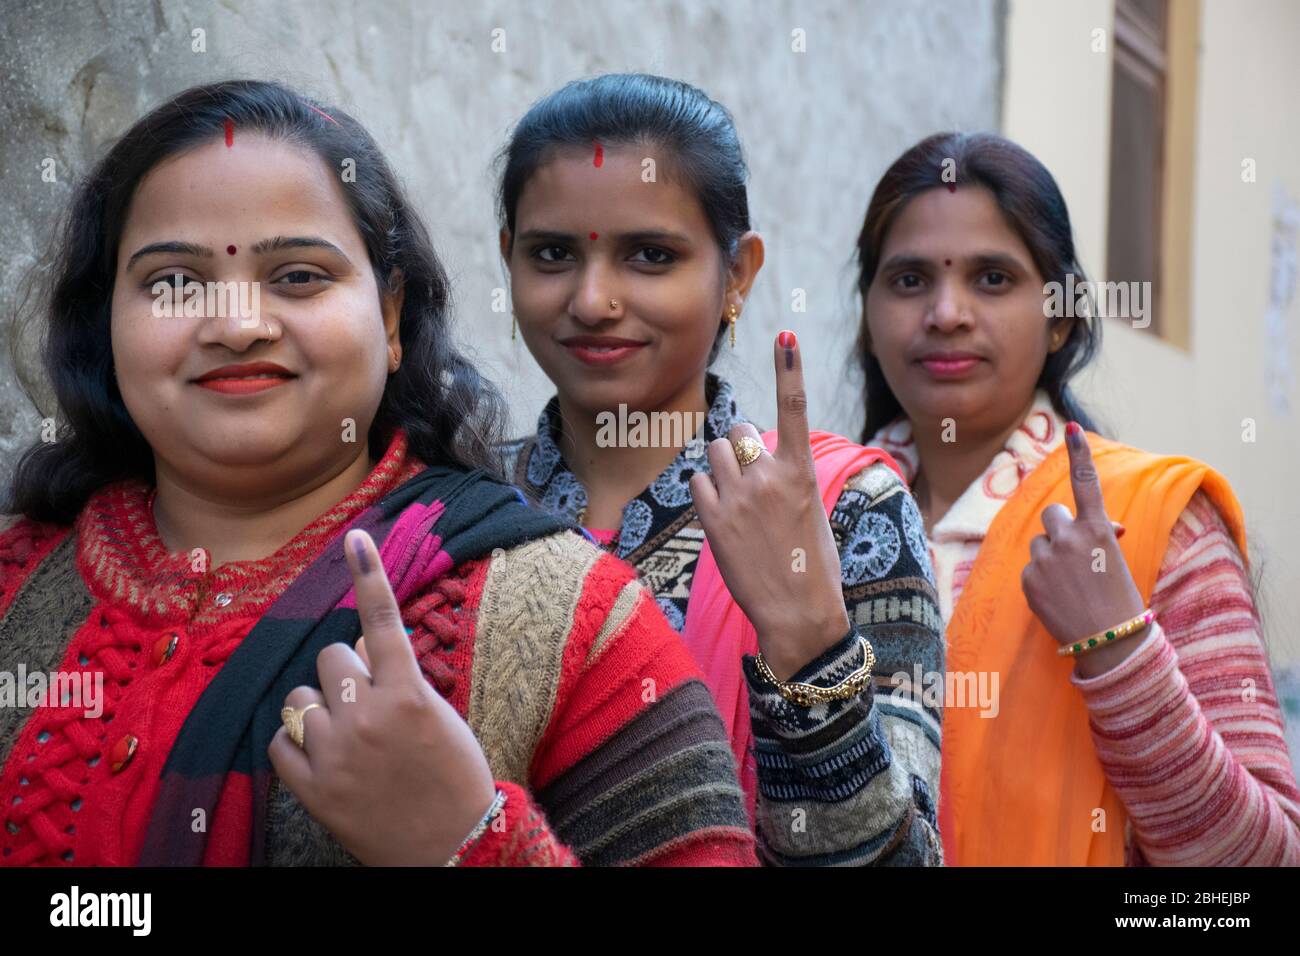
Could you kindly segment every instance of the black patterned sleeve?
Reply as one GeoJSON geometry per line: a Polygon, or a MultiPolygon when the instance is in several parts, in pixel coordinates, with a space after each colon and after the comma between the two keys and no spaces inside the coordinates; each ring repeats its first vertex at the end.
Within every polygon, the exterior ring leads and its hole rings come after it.
{"type": "Polygon", "coordinates": [[[862,470],[847,483],[830,520],[840,553],[844,597],[852,628],[845,638],[791,678],[798,681],[830,687],[863,664],[859,635],[871,642],[876,658],[871,686],[855,699],[810,707],[792,705],[758,675],[751,657],[743,661],[749,685],[759,789],[757,810],[760,856],[770,865],[940,865],[943,859],[935,815],[939,778],[941,708],[911,691],[926,684],[926,674],[942,674],[944,663],[943,626],[937,604],[934,577],[919,510],[899,477],[883,463],[862,470]]]}

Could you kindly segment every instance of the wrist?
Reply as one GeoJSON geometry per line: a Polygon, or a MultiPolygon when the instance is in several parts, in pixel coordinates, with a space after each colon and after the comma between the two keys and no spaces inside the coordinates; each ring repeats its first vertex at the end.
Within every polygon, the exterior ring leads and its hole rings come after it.
{"type": "Polygon", "coordinates": [[[844,641],[852,629],[848,614],[841,602],[835,612],[807,615],[779,624],[771,624],[756,628],[759,646],[765,662],[779,680],[785,682],[831,648],[844,641]]]}
{"type": "Polygon", "coordinates": [[[1085,680],[1096,678],[1117,668],[1140,646],[1151,631],[1149,625],[1119,642],[1082,655],[1076,658],[1074,673],[1077,678],[1085,680]]]}

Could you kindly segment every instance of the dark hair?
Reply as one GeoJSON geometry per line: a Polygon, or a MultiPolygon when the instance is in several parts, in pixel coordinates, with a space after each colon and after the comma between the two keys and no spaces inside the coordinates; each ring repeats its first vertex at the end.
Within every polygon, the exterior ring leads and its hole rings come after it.
{"type": "MultiPolygon", "coordinates": [[[[907,150],[886,171],[872,195],[857,245],[858,291],[862,301],[862,319],[855,347],[857,361],[864,374],[866,419],[861,440],[865,443],[904,411],[885,379],[879,361],[871,354],[867,310],[868,290],[876,274],[885,238],[899,212],[919,194],[954,182],[961,187],[983,187],[991,193],[1008,222],[1026,244],[1044,281],[1065,283],[1067,273],[1074,275],[1076,287],[1086,279],[1077,259],[1066,203],[1052,175],[1038,159],[1015,143],[994,134],[948,133],[933,134],[907,150]]],[[[1062,348],[1048,355],[1036,385],[1048,393],[1054,410],[1094,432],[1097,428],[1070,391],[1067,383],[1095,356],[1100,344],[1101,327],[1096,308],[1089,307],[1074,323],[1062,348]]]]}
{"type": "Polygon", "coordinates": [[[54,443],[37,442],[25,452],[17,466],[6,510],[38,520],[70,523],[95,489],[126,477],[154,481],[154,454],[123,403],[112,365],[110,319],[119,243],[129,206],[140,180],[161,161],[224,135],[227,121],[243,133],[258,132],[313,150],[331,169],[342,170],[345,158],[355,162],[355,180],[344,184],[344,192],[380,287],[391,294],[394,270],[400,270],[404,299],[398,328],[404,357],[398,370],[390,375],[367,438],[371,456],[381,457],[397,428],[405,429],[410,453],[428,464],[494,468],[504,415],[500,397],[453,346],[449,326],[449,283],[426,229],[373,139],[355,119],[336,109],[319,105],[278,83],[232,80],[185,90],[135,123],[79,185],[53,244],[53,264],[40,297],[49,321],[42,347],[42,361],[64,418],[54,443]]]}
{"type": "MultiPolygon", "coordinates": [[[[573,81],[536,102],[521,119],[497,160],[504,166],[499,182],[497,205],[499,222],[514,238],[517,203],[528,180],[559,148],[653,144],[671,153],[670,168],[698,199],[727,265],[735,259],[739,239],[750,227],[746,182],[748,173],[731,113],[698,88],[677,80],[647,74],[620,73],[573,81]]],[[[710,364],[717,355],[726,323],[722,323],[710,354],[710,364]]]]}

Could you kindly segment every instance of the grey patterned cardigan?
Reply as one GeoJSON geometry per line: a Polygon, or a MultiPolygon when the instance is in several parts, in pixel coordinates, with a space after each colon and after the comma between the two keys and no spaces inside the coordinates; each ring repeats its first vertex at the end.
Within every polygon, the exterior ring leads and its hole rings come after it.
{"type": "MultiPolygon", "coordinates": [[[[770,865],[938,865],[943,862],[935,812],[939,783],[941,707],[927,705],[910,691],[917,666],[924,674],[943,673],[943,626],[920,512],[904,484],[886,464],[876,463],[849,479],[830,518],[840,555],[844,600],[852,626],[848,636],[791,678],[828,687],[862,664],[857,635],[867,636],[877,654],[871,687],[856,699],[806,709],[792,706],[756,675],[751,657],[743,662],[748,684],[758,779],[757,832],[761,858],[770,865]]],[[[705,538],[687,486],[692,473],[709,469],[699,441],[689,444],[653,483],[625,506],[618,534],[606,547],[632,565],[656,598],[670,623],[680,632],[684,625],[692,577],[705,538]]],[[[541,413],[536,434],[504,446],[506,474],[545,507],[581,523],[588,493],[567,466],[559,450],[560,420],[557,397],[541,413]]],[[[704,442],[726,436],[731,427],[742,421],[730,385],[710,374],[705,391],[711,406],[704,423],[704,442]]]]}

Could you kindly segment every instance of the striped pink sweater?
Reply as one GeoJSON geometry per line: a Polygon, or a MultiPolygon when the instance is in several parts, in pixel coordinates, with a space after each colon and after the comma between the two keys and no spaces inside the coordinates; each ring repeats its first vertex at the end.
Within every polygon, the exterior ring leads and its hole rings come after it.
{"type": "MultiPolygon", "coordinates": [[[[1190,501],[1171,534],[1151,602],[1158,621],[1124,663],[1097,678],[1073,680],[1089,707],[1094,742],[1102,765],[1130,815],[1129,862],[1136,865],[1300,865],[1300,797],[1283,734],[1282,719],[1241,554],[1210,499],[1199,491],[1190,501]]],[[[931,532],[930,545],[943,616],[949,619],[992,520],[1023,479],[1064,440],[1064,423],[1041,391],[1024,423],[931,532]]],[[[892,453],[912,483],[919,465],[909,422],[903,418],[877,434],[872,443],[892,453]]]]}

